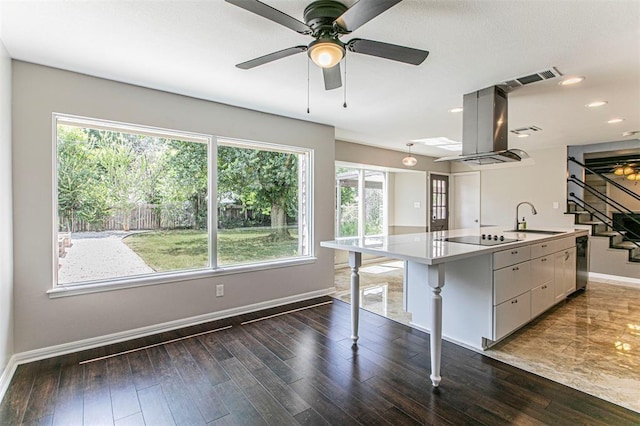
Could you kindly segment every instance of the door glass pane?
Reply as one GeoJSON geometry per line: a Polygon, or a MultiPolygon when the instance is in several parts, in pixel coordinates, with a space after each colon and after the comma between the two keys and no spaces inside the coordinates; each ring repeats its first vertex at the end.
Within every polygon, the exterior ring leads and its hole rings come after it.
{"type": "Polygon", "coordinates": [[[336,173],[336,204],[337,208],[336,217],[336,237],[351,237],[358,236],[359,198],[358,190],[359,186],[359,170],[350,168],[338,167],[336,173]]]}
{"type": "Polygon", "coordinates": [[[365,171],[365,195],[364,199],[365,205],[365,236],[379,235],[383,234],[384,212],[384,184],[385,176],[383,172],[365,171]]]}

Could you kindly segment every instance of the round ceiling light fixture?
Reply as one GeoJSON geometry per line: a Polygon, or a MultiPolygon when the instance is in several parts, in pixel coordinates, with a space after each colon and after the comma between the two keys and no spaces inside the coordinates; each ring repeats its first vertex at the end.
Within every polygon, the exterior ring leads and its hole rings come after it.
{"type": "Polygon", "coordinates": [[[526,138],[530,136],[530,134],[522,133],[521,133],[516,136],[519,138],[526,138]]]}
{"type": "Polygon", "coordinates": [[[620,123],[624,121],[624,119],[620,118],[614,118],[607,121],[608,124],[615,124],[620,123]]]}
{"type": "Polygon", "coordinates": [[[322,68],[331,68],[338,64],[341,61],[345,54],[345,50],[339,41],[329,38],[319,39],[312,42],[309,46],[308,55],[316,65],[322,68]]]}
{"type": "Polygon", "coordinates": [[[574,85],[580,83],[585,80],[585,77],[581,76],[575,76],[573,77],[569,77],[563,80],[559,83],[559,85],[566,86],[574,85]]]}
{"type": "Polygon", "coordinates": [[[607,104],[609,102],[605,101],[595,101],[584,105],[589,108],[594,108],[603,106],[607,104]]]}
{"type": "Polygon", "coordinates": [[[417,164],[417,160],[411,153],[411,147],[415,144],[411,143],[407,143],[406,145],[409,149],[409,154],[405,157],[402,160],[402,164],[408,167],[412,167],[416,165],[417,164]]]}
{"type": "Polygon", "coordinates": [[[450,109],[449,108],[449,112],[454,113],[458,113],[463,111],[463,107],[455,107],[450,109]]]}

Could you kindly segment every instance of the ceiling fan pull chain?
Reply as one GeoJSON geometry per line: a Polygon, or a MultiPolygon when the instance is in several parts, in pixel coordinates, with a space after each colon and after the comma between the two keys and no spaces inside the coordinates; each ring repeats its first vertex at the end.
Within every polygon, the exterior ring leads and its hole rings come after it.
{"type": "Polygon", "coordinates": [[[307,59],[307,114],[311,113],[310,112],[310,81],[309,77],[310,73],[310,60],[308,56],[307,59]]]}
{"type": "Polygon", "coordinates": [[[344,99],[343,108],[347,108],[347,58],[345,54],[344,61],[344,99]]]}

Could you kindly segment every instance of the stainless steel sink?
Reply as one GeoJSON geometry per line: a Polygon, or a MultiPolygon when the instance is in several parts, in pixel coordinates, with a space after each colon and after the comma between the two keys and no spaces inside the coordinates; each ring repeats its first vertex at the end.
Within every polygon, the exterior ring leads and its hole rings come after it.
{"type": "Polygon", "coordinates": [[[533,233],[551,235],[561,234],[565,232],[561,231],[553,231],[547,230],[529,229],[526,229],[522,230],[514,230],[505,231],[503,232],[508,232],[529,233],[533,233]]]}

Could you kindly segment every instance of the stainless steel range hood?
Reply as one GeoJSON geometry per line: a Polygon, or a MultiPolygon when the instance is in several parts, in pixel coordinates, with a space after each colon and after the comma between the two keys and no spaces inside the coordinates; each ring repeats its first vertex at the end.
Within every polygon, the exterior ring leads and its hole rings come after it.
{"type": "Polygon", "coordinates": [[[529,158],[525,151],[517,149],[509,150],[507,146],[508,132],[508,110],[507,93],[497,85],[464,95],[463,100],[463,126],[462,155],[440,158],[434,161],[457,161],[474,164],[492,164],[519,161],[524,158],[529,158]]]}

